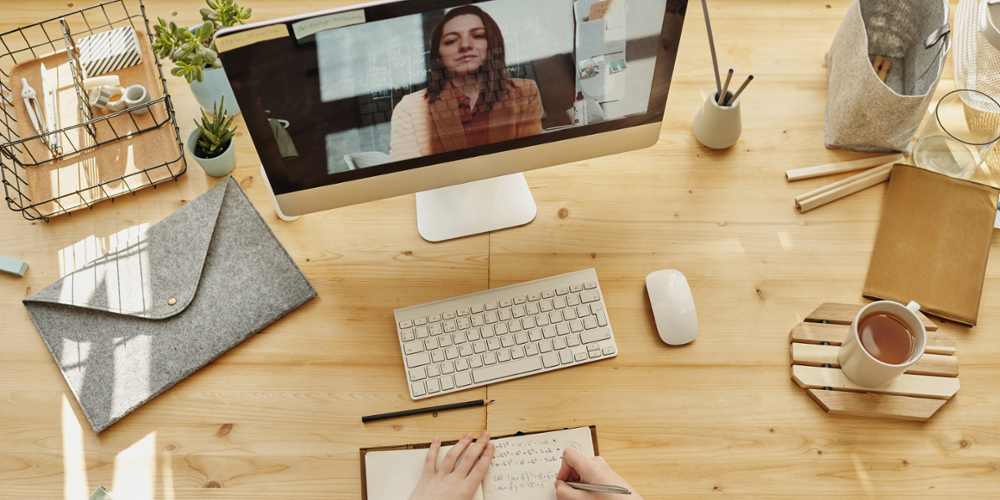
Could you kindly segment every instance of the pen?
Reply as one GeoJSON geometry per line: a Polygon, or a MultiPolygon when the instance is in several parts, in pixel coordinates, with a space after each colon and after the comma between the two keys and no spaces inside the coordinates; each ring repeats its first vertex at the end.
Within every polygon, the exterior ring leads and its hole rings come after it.
{"type": "Polygon", "coordinates": [[[449,410],[488,405],[495,400],[475,400],[466,402],[407,410],[396,412],[380,414],[362,417],[362,422],[365,423],[378,420],[408,416],[449,410]]]}
{"type": "Polygon", "coordinates": [[[608,485],[592,484],[573,482],[566,482],[566,484],[576,489],[608,493],[614,493],[631,495],[631,491],[624,487],[608,485]]]}

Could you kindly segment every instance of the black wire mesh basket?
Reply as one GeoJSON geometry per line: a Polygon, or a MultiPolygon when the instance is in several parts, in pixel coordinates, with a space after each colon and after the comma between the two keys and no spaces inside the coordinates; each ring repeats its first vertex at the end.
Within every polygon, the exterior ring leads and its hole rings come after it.
{"type": "MultiPolygon", "coordinates": [[[[0,173],[8,206],[30,220],[44,219],[83,208],[92,208],[95,203],[126,194],[134,194],[139,189],[176,179],[186,171],[186,161],[173,106],[159,60],[149,52],[141,64],[155,64],[156,93],[162,95],[145,103],[99,117],[94,117],[84,85],[84,73],[75,39],[130,25],[139,37],[143,31],[152,45],[152,32],[141,0],[115,0],[102,3],[0,34],[0,98],[3,102],[0,129],[0,173]],[[77,122],[62,128],[54,127],[50,130],[31,122],[19,124],[16,109],[23,97],[13,90],[27,86],[11,80],[14,67],[33,60],[53,57],[65,62],[73,81],[74,106],[78,111],[77,122]],[[167,140],[175,142],[177,147],[158,148],[170,152],[142,158],[143,164],[109,177],[105,170],[99,174],[84,171],[71,189],[32,190],[31,178],[40,179],[38,172],[57,167],[57,162],[86,161],[95,172],[101,168],[97,151],[114,143],[131,155],[132,141],[167,140]]],[[[58,102],[59,86],[57,81],[52,100],[58,102]]],[[[58,173],[47,172],[50,177],[58,177],[58,173]]],[[[53,115],[60,115],[57,107],[53,115]]]]}

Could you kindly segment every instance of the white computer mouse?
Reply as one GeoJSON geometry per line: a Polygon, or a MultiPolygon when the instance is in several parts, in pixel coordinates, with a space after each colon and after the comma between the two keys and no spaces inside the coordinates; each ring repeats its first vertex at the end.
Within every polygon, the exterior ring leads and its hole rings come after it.
{"type": "Polygon", "coordinates": [[[654,315],[656,325],[660,338],[669,345],[681,345],[686,344],[694,340],[698,332],[698,322],[694,303],[690,288],[685,277],[679,270],[660,270],[649,274],[646,278],[647,291],[654,315]]]}

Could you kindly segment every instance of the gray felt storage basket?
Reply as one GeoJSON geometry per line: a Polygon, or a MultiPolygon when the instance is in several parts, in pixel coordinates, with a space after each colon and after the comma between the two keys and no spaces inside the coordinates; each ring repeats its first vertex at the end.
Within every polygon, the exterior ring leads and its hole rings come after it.
{"type": "Polygon", "coordinates": [[[947,34],[926,49],[924,41],[949,21],[949,7],[947,0],[853,0],[827,54],[828,90],[825,129],[826,147],[871,152],[910,152],[910,142],[929,107],[950,46],[950,40],[947,34]],[[877,54],[893,63],[884,84],[871,65],[877,54]]]}

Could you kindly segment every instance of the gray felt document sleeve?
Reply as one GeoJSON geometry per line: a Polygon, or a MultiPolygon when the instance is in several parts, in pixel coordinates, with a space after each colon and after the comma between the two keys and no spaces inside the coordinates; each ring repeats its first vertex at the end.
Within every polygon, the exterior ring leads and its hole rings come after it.
{"type": "Polygon", "coordinates": [[[95,432],[99,432],[312,298],[317,294],[231,176],[184,207],[132,238],[128,243],[73,272],[23,301],[28,311],[95,432]]]}

